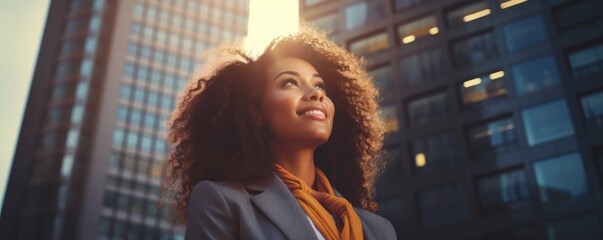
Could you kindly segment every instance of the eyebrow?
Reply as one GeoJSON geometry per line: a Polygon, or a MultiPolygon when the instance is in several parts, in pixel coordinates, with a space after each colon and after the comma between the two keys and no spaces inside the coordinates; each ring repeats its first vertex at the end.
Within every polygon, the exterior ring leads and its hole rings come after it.
{"type": "MultiPolygon", "coordinates": [[[[297,72],[293,71],[285,71],[280,73],[272,80],[274,81],[280,77],[282,75],[286,74],[293,75],[298,77],[302,76],[297,72]]],[[[319,73],[314,73],[312,76],[312,78],[319,78],[323,79],[322,78],[319,73]]]]}

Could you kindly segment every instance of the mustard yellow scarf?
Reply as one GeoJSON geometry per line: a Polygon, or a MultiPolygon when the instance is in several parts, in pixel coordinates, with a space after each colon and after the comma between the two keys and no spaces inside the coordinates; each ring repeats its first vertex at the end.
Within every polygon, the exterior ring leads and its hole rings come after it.
{"type": "Polygon", "coordinates": [[[316,176],[315,181],[317,184],[317,191],[309,187],[301,180],[286,170],[278,164],[274,164],[275,171],[284,182],[293,194],[304,211],[312,221],[317,228],[327,240],[337,240],[341,239],[362,240],[363,238],[362,224],[357,214],[350,203],[345,198],[335,196],[334,191],[328,180],[324,174],[320,169],[316,168],[316,176]],[[338,218],[341,222],[342,227],[340,231],[335,222],[329,213],[338,218]]]}

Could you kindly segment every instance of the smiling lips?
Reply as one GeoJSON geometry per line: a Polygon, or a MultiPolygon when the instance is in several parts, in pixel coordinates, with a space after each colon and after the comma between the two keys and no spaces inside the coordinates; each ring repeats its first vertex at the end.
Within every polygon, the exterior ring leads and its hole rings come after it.
{"type": "Polygon", "coordinates": [[[326,110],[322,106],[318,105],[314,105],[316,106],[305,107],[307,108],[301,109],[297,114],[304,118],[306,118],[316,120],[326,120],[327,118],[326,110]]]}

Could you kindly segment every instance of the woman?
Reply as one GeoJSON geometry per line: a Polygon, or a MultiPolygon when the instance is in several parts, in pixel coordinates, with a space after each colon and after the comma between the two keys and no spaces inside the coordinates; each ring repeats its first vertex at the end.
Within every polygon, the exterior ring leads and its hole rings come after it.
{"type": "Polygon", "coordinates": [[[213,68],[208,75],[192,82],[181,98],[169,124],[168,140],[174,147],[166,164],[167,174],[165,187],[176,192],[172,201],[175,210],[174,219],[177,223],[187,224],[186,239],[396,239],[393,227],[388,221],[372,212],[377,208],[372,196],[374,181],[382,166],[376,159],[380,151],[384,131],[376,100],[378,94],[360,61],[319,33],[306,29],[297,34],[274,40],[258,59],[252,59],[238,51],[230,51],[237,54],[238,59],[225,60],[213,68]]]}

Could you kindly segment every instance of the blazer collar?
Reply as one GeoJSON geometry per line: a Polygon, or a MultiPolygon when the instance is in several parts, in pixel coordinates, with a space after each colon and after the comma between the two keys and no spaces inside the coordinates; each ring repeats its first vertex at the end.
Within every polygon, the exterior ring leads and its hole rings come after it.
{"type": "Polygon", "coordinates": [[[281,231],[288,239],[317,239],[312,227],[303,210],[293,195],[276,173],[272,173],[270,177],[248,184],[246,188],[253,191],[260,192],[250,198],[252,203],[256,205],[281,231]]]}

